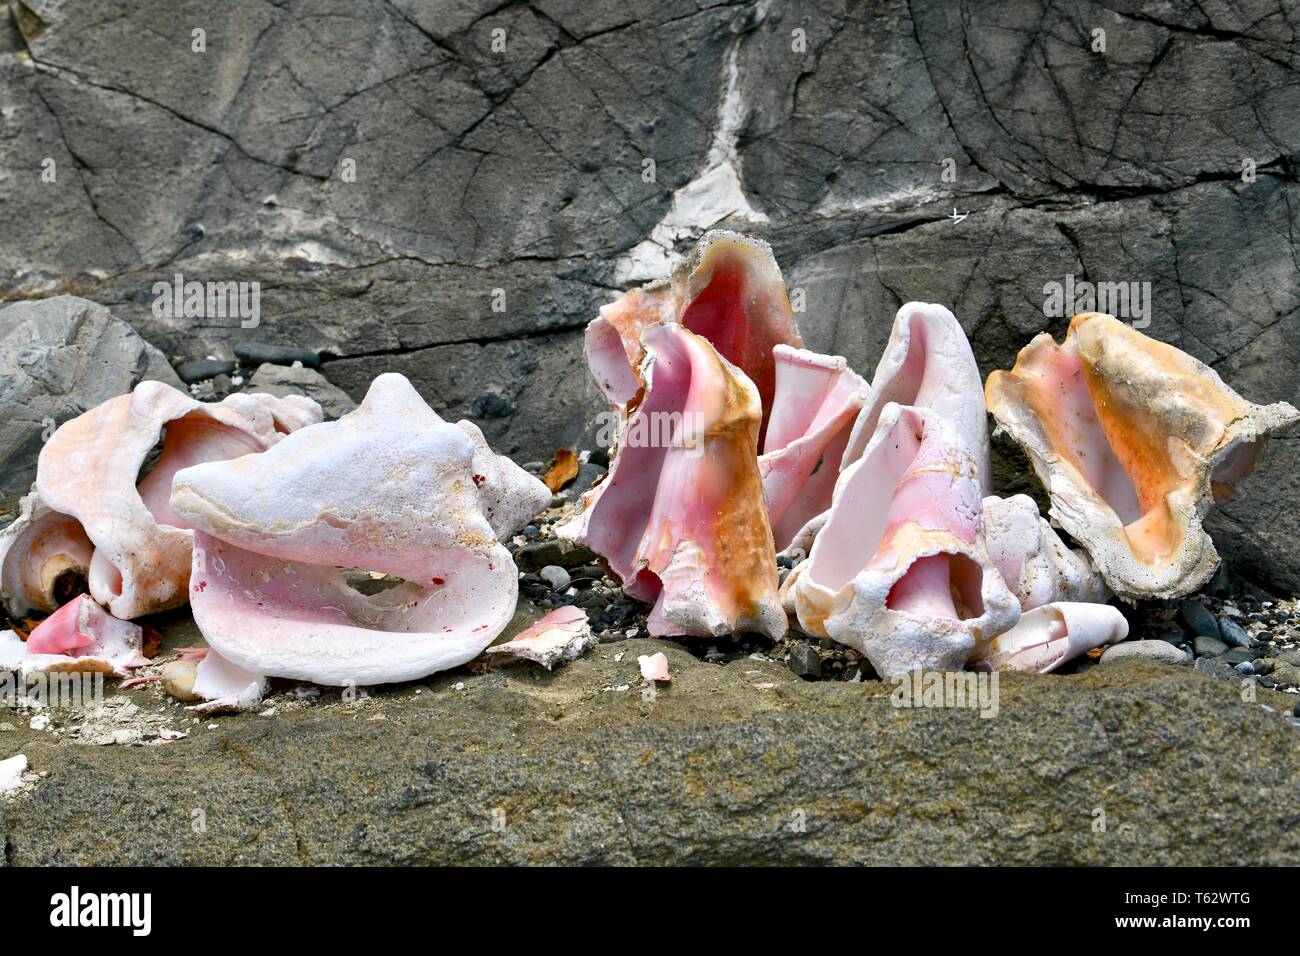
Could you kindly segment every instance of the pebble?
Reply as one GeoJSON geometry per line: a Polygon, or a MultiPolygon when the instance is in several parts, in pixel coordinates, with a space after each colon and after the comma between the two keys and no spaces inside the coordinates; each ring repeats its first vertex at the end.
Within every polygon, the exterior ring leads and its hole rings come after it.
{"type": "Polygon", "coordinates": [[[1105,651],[1100,659],[1100,663],[1104,664],[1130,657],[1143,657],[1175,664],[1185,664],[1190,662],[1190,656],[1165,640],[1138,640],[1134,641],[1125,641],[1110,647],[1105,651]]]}
{"type": "Polygon", "coordinates": [[[186,362],[177,367],[176,372],[181,381],[187,384],[192,384],[213,378],[219,375],[228,375],[236,369],[236,362],[205,359],[199,359],[186,362]]]}
{"type": "Polygon", "coordinates": [[[1254,670],[1258,674],[1265,675],[1269,674],[1273,671],[1276,662],[1272,659],[1268,658],[1258,658],[1253,661],[1254,670]]]}
{"type": "Polygon", "coordinates": [[[1270,674],[1271,679],[1276,683],[1289,686],[1300,686],[1300,667],[1280,659],[1275,664],[1270,674]]]}
{"type": "Polygon", "coordinates": [[[1198,657],[1217,657],[1227,652],[1228,648],[1226,644],[1214,637],[1203,635],[1197,635],[1192,643],[1198,657]]]}
{"type": "Polygon", "coordinates": [[[1207,658],[1198,658],[1195,663],[1195,668],[1218,680],[1236,680],[1239,676],[1234,668],[1224,662],[1207,658]]]}
{"type": "Polygon", "coordinates": [[[1218,621],[1222,639],[1227,643],[1237,648],[1249,648],[1253,646],[1253,642],[1245,630],[1236,621],[1222,615],[1218,621]]]}
{"type": "Polygon", "coordinates": [[[555,565],[566,568],[572,568],[595,562],[598,556],[587,548],[568,544],[557,539],[545,540],[547,541],[530,542],[520,547],[515,554],[516,563],[520,569],[526,571],[537,570],[549,565],[555,565]]]}
{"type": "Polygon", "coordinates": [[[562,591],[568,588],[571,582],[571,577],[568,571],[557,565],[546,565],[538,572],[540,577],[555,591],[562,591]]]}
{"type": "Polygon", "coordinates": [[[791,649],[788,661],[789,669],[798,676],[806,680],[813,681],[819,680],[822,675],[822,659],[818,650],[809,644],[800,642],[791,649]]]}
{"type": "Polygon", "coordinates": [[[1256,653],[1252,650],[1244,648],[1235,647],[1220,656],[1221,659],[1234,666],[1247,662],[1251,662],[1255,659],[1256,653]]]}
{"type": "Polygon", "coordinates": [[[602,608],[606,606],[609,599],[608,596],[594,589],[590,589],[582,592],[576,597],[574,602],[576,606],[588,609],[602,608]]]}
{"type": "Polygon", "coordinates": [[[240,343],[233,346],[234,355],[247,366],[255,367],[267,363],[290,366],[296,361],[307,367],[319,369],[320,361],[318,354],[310,350],[296,347],[271,345],[262,343],[240,343]]]}
{"type": "Polygon", "coordinates": [[[1235,669],[1240,673],[1246,675],[1250,675],[1255,673],[1255,669],[1251,661],[1243,661],[1235,664],[1235,669]]]}
{"type": "Polygon", "coordinates": [[[1181,602],[1178,613],[1187,630],[1194,635],[1212,638],[1217,641],[1221,638],[1219,625],[1214,616],[1200,602],[1193,599],[1188,599],[1181,602]]]}

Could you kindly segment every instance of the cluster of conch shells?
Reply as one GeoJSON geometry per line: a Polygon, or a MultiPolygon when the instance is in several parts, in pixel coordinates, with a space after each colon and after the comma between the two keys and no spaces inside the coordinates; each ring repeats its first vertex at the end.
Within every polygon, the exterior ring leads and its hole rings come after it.
{"type": "Polygon", "coordinates": [[[1127,637],[1126,617],[1106,600],[1187,595],[1211,576],[1218,559],[1199,522],[1210,505],[1255,465],[1264,436],[1297,421],[1297,411],[1283,403],[1260,408],[1240,399],[1207,366],[1104,315],[1076,316],[1064,347],[1042,334],[1023,351],[1013,371],[991,374],[986,390],[968,341],[954,314],[941,306],[914,302],[902,305],[870,385],[838,358],[804,350],[772,252],[758,240],[718,232],[707,234],[670,279],[624,294],[587,327],[586,353],[594,379],[622,419],[608,476],[586,493],[559,533],[600,553],[630,595],[652,603],[650,633],[713,636],[752,630],[775,638],[792,622],[802,631],[853,646],[885,677],[924,667],[1048,671],[1089,650],[1127,637]],[[1000,427],[1023,446],[1053,501],[1050,515],[1084,547],[1069,548],[1028,496],[992,496],[985,393],[1000,427]],[[773,572],[778,549],[795,564],[777,594],[773,572]]]}
{"type": "Polygon", "coordinates": [[[332,685],[365,685],[413,679],[466,662],[490,644],[511,620],[517,602],[517,571],[502,541],[548,505],[551,494],[542,482],[491,450],[476,425],[443,421],[400,374],[379,375],[359,409],[329,423],[309,398],[235,395],[219,403],[202,404],[167,386],[149,382],[60,426],[41,453],[35,489],[0,542],[0,588],[10,614],[54,611],[23,643],[10,631],[0,639],[0,657],[21,668],[101,670],[119,675],[140,664],[140,628],[129,620],[188,602],[209,647],[190,675],[195,694],[220,706],[247,707],[259,701],[268,676],[332,685]],[[403,579],[395,586],[366,595],[346,584],[345,567],[403,579]],[[161,439],[161,451],[141,480],[140,471],[161,439]],[[79,589],[89,592],[57,608],[79,589]]]}

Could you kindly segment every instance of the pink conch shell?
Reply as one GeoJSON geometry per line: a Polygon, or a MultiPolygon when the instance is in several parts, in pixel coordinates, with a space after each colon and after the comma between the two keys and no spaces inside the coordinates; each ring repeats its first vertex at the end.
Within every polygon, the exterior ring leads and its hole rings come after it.
{"type": "Polygon", "coordinates": [[[655,604],[647,624],[651,635],[683,634],[717,636],[753,630],[775,638],[786,632],[787,620],[778,600],[774,548],[756,459],[760,408],[756,387],[701,337],[674,323],[647,328],[643,336],[646,357],[639,371],[646,384],[642,398],[629,407],[608,477],[583,497],[580,512],[559,528],[561,537],[583,543],[603,556],[631,596],[655,604]]]}
{"type": "MultiPolygon", "coordinates": [[[[377,376],[360,408],[338,419],[297,431],[262,454],[187,468],[174,477],[171,505],[195,526],[195,559],[189,594],[194,617],[209,644],[227,661],[254,674],[308,680],[327,685],[366,685],[415,679],[462,664],[478,655],[510,623],[517,595],[517,571],[483,510],[498,483],[520,490],[533,503],[550,499],[542,483],[503,458],[475,482],[475,443],[468,430],[442,421],[401,374],[377,376]],[[362,568],[404,578],[402,585],[368,596],[349,587],[339,568],[362,568]]],[[[512,505],[498,507],[499,514],[516,513],[512,505]]]]}
{"type": "Polygon", "coordinates": [[[150,663],[142,654],[142,629],[137,625],[113,617],[88,596],[83,594],[70,601],[32,630],[25,645],[11,632],[5,632],[4,645],[0,649],[0,668],[12,668],[30,672],[97,672],[120,677],[128,670],[150,663]]]}
{"type": "Polygon", "coordinates": [[[1014,627],[980,644],[972,656],[969,667],[976,670],[1015,671],[1031,673],[1047,673],[1091,649],[1123,640],[1128,635],[1128,624],[1122,613],[1115,606],[1093,603],[1053,602],[1024,613],[1014,627]]]}
{"type": "Polygon", "coordinates": [[[586,353],[593,376],[608,399],[620,407],[633,399],[642,382],[636,371],[640,359],[642,334],[653,325],[674,321],[708,340],[723,358],[739,368],[756,385],[766,424],[776,385],[773,347],[779,344],[802,347],[780,270],[767,243],[729,231],[706,232],[671,278],[630,292],[600,310],[600,316],[587,326],[586,353]]]}
{"type": "Polygon", "coordinates": [[[932,410],[949,421],[974,456],[981,486],[987,495],[990,487],[989,442],[981,376],[968,340],[954,314],[938,304],[908,302],[897,311],[890,337],[872,378],[870,398],[856,420],[842,463],[845,468],[858,459],[875,433],[878,419],[888,402],[932,410]]]}
{"type": "Polygon", "coordinates": [[[759,467],[776,547],[782,551],[800,536],[801,529],[829,508],[842,456],[857,414],[868,398],[866,382],[848,367],[845,358],[821,355],[779,344],[773,349],[776,362],[775,397],[759,467]]]}
{"type": "Polygon", "coordinates": [[[882,678],[917,669],[960,669],[978,642],[1013,626],[1021,609],[984,550],[977,459],[956,429],[935,411],[888,404],[882,411],[875,434],[859,459],[839,478],[829,518],[816,539],[810,555],[786,584],[803,631],[832,638],[864,653],[882,678]]]}
{"type": "Polygon", "coordinates": [[[19,516],[0,534],[0,599],[11,614],[18,618],[33,611],[52,612],[77,594],[84,591],[94,548],[76,519],[54,511],[43,504],[34,491],[22,499],[19,516]]]}
{"type": "Polygon", "coordinates": [[[988,404],[1000,427],[1022,446],[1051,498],[1050,515],[1085,547],[1109,587],[1122,598],[1173,598],[1193,592],[1212,576],[1219,558],[1201,523],[1213,500],[1233,494],[1233,483],[1253,468],[1267,435],[1300,421],[1300,413],[1288,404],[1252,405],[1227,386],[1211,368],[1177,349],[1144,336],[1111,316],[1088,312],[1075,317],[1062,347],[1043,332],[1020,352],[1014,369],[990,374],[986,389],[988,404]]]}
{"type": "Polygon", "coordinates": [[[994,496],[985,498],[982,505],[986,551],[1007,585],[1018,599],[1023,612],[1054,602],[1105,602],[1110,596],[1110,592],[1084,552],[1068,548],[1047,521],[1040,516],[1037,504],[1028,495],[1016,495],[1005,499],[994,496]]]}
{"type": "Polygon", "coordinates": [[[564,606],[549,613],[511,640],[488,648],[487,654],[501,654],[538,663],[550,671],[557,662],[575,660],[597,643],[590,628],[587,612],[575,606],[564,606]]]}
{"type": "Polygon", "coordinates": [[[298,396],[295,400],[237,394],[215,404],[203,404],[169,386],[150,381],[61,425],[41,451],[35,489],[44,505],[77,521],[94,547],[87,574],[90,594],[119,618],[132,618],[185,603],[192,539],[188,526],[168,505],[172,475],[188,465],[261,451],[278,441],[290,423],[322,416],[318,405],[298,396]],[[151,471],[137,484],[139,472],[165,430],[163,449],[151,471]]]}

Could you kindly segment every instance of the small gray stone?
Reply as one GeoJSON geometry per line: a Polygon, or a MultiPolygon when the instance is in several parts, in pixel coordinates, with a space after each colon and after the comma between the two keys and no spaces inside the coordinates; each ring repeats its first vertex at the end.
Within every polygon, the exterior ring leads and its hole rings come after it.
{"type": "Polygon", "coordinates": [[[318,354],[311,350],[295,347],[243,342],[233,345],[233,354],[247,366],[259,366],[268,363],[284,366],[292,366],[294,362],[301,362],[304,367],[320,368],[320,360],[318,354]]]}
{"type": "Polygon", "coordinates": [[[192,384],[214,378],[219,375],[232,373],[236,367],[236,363],[232,361],[226,361],[206,359],[199,359],[186,362],[177,367],[176,374],[185,384],[192,384]]]}
{"type": "Polygon", "coordinates": [[[1240,676],[1232,666],[1222,661],[1209,658],[1198,658],[1195,663],[1195,668],[1205,673],[1216,680],[1237,680],[1240,676]]]}
{"type": "Polygon", "coordinates": [[[820,653],[812,645],[800,642],[791,649],[788,662],[789,669],[798,676],[806,680],[814,681],[820,679],[822,675],[822,659],[820,653]]]}
{"type": "Polygon", "coordinates": [[[599,557],[592,551],[584,547],[571,545],[558,539],[526,543],[515,552],[516,563],[520,570],[529,571],[540,569],[548,565],[556,565],[566,568],[574,568],[594,562],[599,557]]]}
{"type": "Polygon", "coordinates": [[[540,570],[539,575],[554,591],[562,591],[568,588],[571,582],[571,577],[568,571],[557,565],[547,565],[540,570]]]}
{"type": "Polygon", "coordinates": [[[1246,675],[1251,675],[1255,673],[1255,669],[1251,661],[1243,661],[1235,664],[1235,669],[1240,673],[1246,675]]]}
{"type": "Polygon", "coordinates": [[[1222,641],[1210,636],[1201,635],[1194,638],[1193,644],[1197,657],[1217,657],[1225,653],[1229,649],[1222,641]]]}
{"type": "Polygon", "coordinates": [[[1181,602],[1178,613],[1180,619],[1189,633],[1198,636],[1210,637],[1217,641],[1221,638],[1218,622],[1212,614],[1198,601],[1189,598],[1181,602]]]}
{"type": "Polygon", "coordinates": [[[1141,657],[1176,664],[1188,664],[1191,657],[1173,645],[1163,640],[1138,640],[1136,641],[1125,641],[1110,647],[1103,653],[1099,663],[1105,664],[1132,657],[1141,657]]]}
{"type": "Polygon", "coordinates": [[[1249,648],[1253,646],[1253,642],[1242,626],[1232,619],[1226,616],[1221,616],[1218,621],[1222,639],[1230,645],[1240,648],[1249,648]]]}
{"type": "Polygon", "coordinates": [[[1285,661],[1278,661],[1269,675],[1275,683],[1287,686],[1300,686],[1300,668],[1285,661]]]}
{"type": "Polygon", "coordinates": [[[1256,653],[1251,649],[1235,647],[1230,649],[1220,656],[1220,659],[1230,664],[1235,666],[1245,662],[1250,662],[1255,659],[1256,653]]]}

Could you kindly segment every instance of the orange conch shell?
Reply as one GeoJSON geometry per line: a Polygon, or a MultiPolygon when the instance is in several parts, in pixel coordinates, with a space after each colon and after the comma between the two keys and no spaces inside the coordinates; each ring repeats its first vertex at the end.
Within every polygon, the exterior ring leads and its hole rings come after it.
{"type": "Polygon", "coordinates": [[[1290,404],[1253,405],[1227,386],[1212,369],[1178,349],[1145,336],[1109,315],[1086,313],[1075,316],[1062,346],[1043,332],[1021,351],[1013,370],[992,372],[986,384],[987,403],[999,426],[1022,446],[1051,498],[1050,515],[1085,547],[1108,586],[1123,599],[1167,599],[1189,594],[1213,576],[1219,558],[1201,521],[1215,499],[1233,493],[1233,483],[1254,468],[1266,436],[1295,423],[1300,415],[1290,404]]]}

